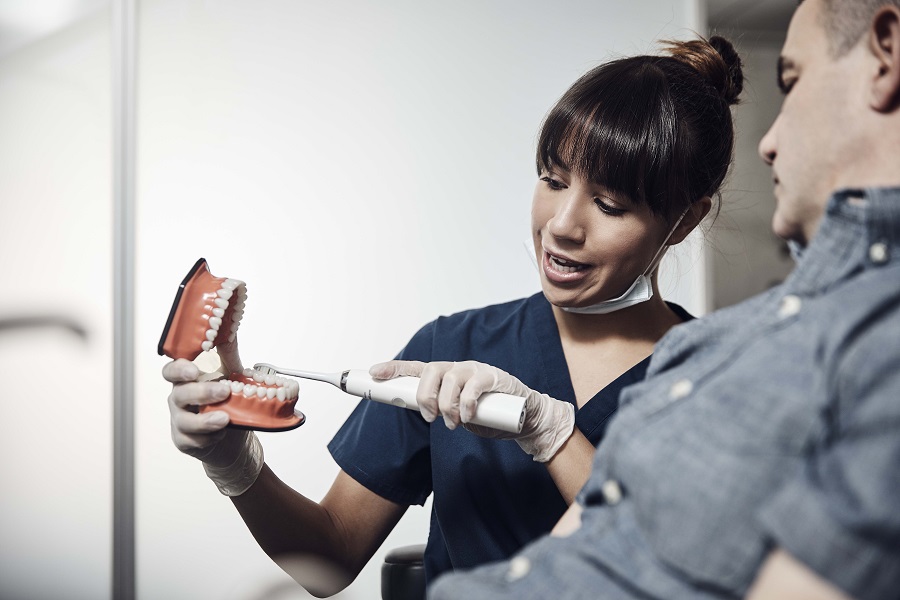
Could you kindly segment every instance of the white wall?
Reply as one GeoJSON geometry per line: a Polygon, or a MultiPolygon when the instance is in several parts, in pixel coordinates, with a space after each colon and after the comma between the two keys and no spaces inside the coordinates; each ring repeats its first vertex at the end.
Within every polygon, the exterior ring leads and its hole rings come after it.
{"type": "MultiPolygon", "coordinates": [[[[535,133],[546,110],[581,73],[606,58],[651,50],[654,38],[690,35],[697,7],[689,1],[597,2],[361,2],[229,1],[145,0],[140,15],[138,193],[138,572],[140,596],[148,598],[246,598],[288,579],[257,548],[232,507],[205,478],[198,463],[174,450],[169,438],[167,387],[158,374],[165,361],[153,353],[177,284],[197,257],[206,256],[214,274],[247,280],[250,297],[239,337],[245,362],[268,361],[300,368],[327,370],[366,366],[394,355],[420,326],[437,316],[531,294],[540,286],[523,242],[528,236],[535,133]]],[[[286,481],[316,500],[322,496],[338,471],[324,447],[354,405],[352,400],[317,383],[302,384],[300,405],[309,422],[293,432],[261,435],[269,463],[286,481]]],[[[413,507],[346,597],[378,598],[380,565],[385,549],[426,540],[429,510],[413,507]]],[[[700,313],[703,303],[688,289],[681,299],[700,313]]],[[[672,269],[683,272],[698,268],[693,258],[672,269]]]]}
{"type": "Polygon", "coordinates": [[[58,327],[4,331],[0,337],[0,371],[5,388],[0,398],[3,432],[0,436],[0,598],[94,600],[109,596],[111,550],[111,338],[111,286],[110,25],[104,11],[0,58],[0,285],[0,319],[57,314],[87,328],[87,342],[58,327]]]}

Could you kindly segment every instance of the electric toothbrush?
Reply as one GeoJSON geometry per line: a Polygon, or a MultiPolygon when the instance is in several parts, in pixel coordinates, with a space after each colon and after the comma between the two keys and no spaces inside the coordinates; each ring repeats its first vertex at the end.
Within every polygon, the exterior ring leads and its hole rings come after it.
{"type": "MultiPolygon", "coordinates": [[[[265,376],[279,374],[328,383],[351,395],[412,410],[419,411],[419,407],[416,401],[416,393],[421,378],[408,376],[385,380],[377,380],[371,377],[367,371],[354,369],[333,373],[323,373],[280,368],[267,363],[256,363],[253,368],[265,376]]],[[[525,417],[525,398],[498,392],[490,392],[482,395],[478,401],[476,415],[470,420],[472,424],[513,433],[520,433],[525,417]]]]}

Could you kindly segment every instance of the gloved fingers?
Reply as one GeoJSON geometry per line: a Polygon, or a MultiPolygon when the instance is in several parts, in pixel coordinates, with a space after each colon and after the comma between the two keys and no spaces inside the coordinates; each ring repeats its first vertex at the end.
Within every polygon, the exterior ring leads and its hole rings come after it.
{"type": "Polygon", "coordinates": [[[440,385],[440,389],[438,393],[438,408],[444,420],[445,425],[448,429],[453,430],[461,423],[460,418],[460,410],[459,405],[462,388],[461,379],[458,372],[454,373],[452,370],[445,373],[440,385]]]}
{"type": "Polygon", "coordinates": [[[199,368],[193,363],[185,359],[177,359],[164,365],[162,372],[163,377],[169,382],[175,384],[196,381],[200,374],[199,368]]]}
{"type": "MultiPolygon", "coordinates": [[[[482,370],[486,365],[472,361],[450,363],[450,366],[443,374],[438,395],[438,405],[447,427],[452,430],[461,424],[461,394],[466,384],[482,370]]],[[[470,409],[480,395],[480,387],[479,392],[473,399],[469,399],[470,409]]],[[[483,384],[479,383],[475,384],[479,386],[483,384]]],[[[479,378],[479,382],[484,380],[479,378]]]]}
{"type": "Polygon", "coordinates": [[[385,380],[401,376],[410,376],[419,377],[424,369],[426,363],[419,361],[412,361],[392,360],[386,362],[378,363],[369,368],[369,373],[374,379],[385,380]]]}
{"type": "Polygon", "coordinates": [[[517,396],[526,397],[533,391],[519,380],[519,379],[500,369],[489,365],[482,365],[488,369],[493,377],[493,382],[487,391],[491,391],[505,393],[517,396]]]}
{"type": "Polygon", "coordinates": [[[227,419],[216,422],[205,414],[201,415],[185,412],[177,416],[173,415],[172,422],[172,438],[178,448],[182,451],[203,449],[214,445],[222,439],[226,434],[225,426],[227,419]]]}
{"type": "Polygon", "coordinates": [[[487,368],[487,365],[478,364],[471,371],[471,375],[464,381],[459,397],[459,404],[460,418],[463,423],[468,423],[477,413],[477,407],[478,401],[483,394],[488,392],[495,391],[496,378],[495,369],[487,368]]]}
{"type": "Polygon", "coordinates": [[[197,382],[185,383],[173,385],[173,389],[169,396],[170,410],[174,407],[180,409],[184,409],[190,406],[197,406],[216,403],[221,401],[227,398],[231,392],[229,384],[217,381],[211,381],[209,382],[197,382]]]}
{"type": "Polygon", "coordinates": [[[177,410],[171,413],[171,422],[174,436],[175,432],[184,436],[204,435],[221,432],[229,422],[229,415],[224,411],[213,411],[206,413],[196,413],[186,410],[177,410]]]}
{"type": "Polygon", "coordinates": [[[213,451],[214,447],[223,439],[226,434],[225,426],[228,422],[228,415],[222,411],[217,411],[206,414],[197,414],[182,409],[171,413],[171,437],[176,447],[182,452],[201,459],[213,451]]]}
{"type": "Polygon", "coordinates": [[[420,382],[417,389],[416,398],[422,417],[429,423],[434,421],[440,412],[439,399],[439,394],[442,388],[442,381],[445,373],[453,367],[454,363],[450,362],[431,362],[424,364],[420,376],[420,382]]]}

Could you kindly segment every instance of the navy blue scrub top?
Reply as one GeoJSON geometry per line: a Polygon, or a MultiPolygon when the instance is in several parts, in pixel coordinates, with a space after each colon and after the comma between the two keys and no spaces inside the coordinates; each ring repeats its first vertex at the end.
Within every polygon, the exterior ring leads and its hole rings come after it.
{"type": "MultiPolygon", "coordinates": [[[[475,566],[507,558],[529,542],[550,531],[568,507],[544,466],[523,452],[514,440],[488,440],[462,429],[448,430],[440,418],[430,425],[417,412],[369,401],[361,401],[327,447],[342,470],[368,489],[397,504],[423,504],[430,493],[434,492],[431,526],[425,553],[426,579],[431,582],[444,571],[475,566]]],[[[551,306],[541,292],[528,298],[438,318],[418,331],[397,358],[405,360],[434,361],[476,360],[506,370],[530,388],[575,404],[575,395],[551,306]]],[[[596,447],[617,407],[620,389],[644,378],[649,356],[613,381],[576,412],[576,425],[596,447]]],[[[684,321],[693,318],[680,306],[668,304],[684,321]]]]}

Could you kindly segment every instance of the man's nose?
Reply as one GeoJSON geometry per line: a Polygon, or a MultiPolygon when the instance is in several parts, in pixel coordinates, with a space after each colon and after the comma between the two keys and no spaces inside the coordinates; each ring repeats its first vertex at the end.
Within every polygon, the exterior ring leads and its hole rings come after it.
{"type": "Polygon", "coordinates": [[[776,129],[778,122],[778,117],[776,119],[761,140],[758,147],[758,152],[763,161],[770,166],[773,164],[777,154],[777,148],[776,129]]]}

